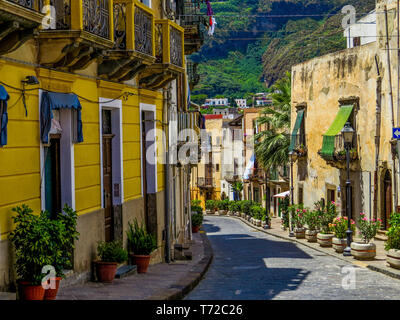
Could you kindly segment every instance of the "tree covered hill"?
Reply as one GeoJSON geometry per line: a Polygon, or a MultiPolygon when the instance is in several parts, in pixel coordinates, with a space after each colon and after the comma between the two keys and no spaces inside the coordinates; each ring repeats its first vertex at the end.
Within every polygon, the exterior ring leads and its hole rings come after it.
{"type": "Polygon", "coordinates": [[[299,63],[317,56],[343,49],[346,45],[341,24],[343,16],[341,12],[342,7],[349,4],[354,6],[357,10],[358,18],[372,10],[376,4],[374,0],[229,0],[221,2],[211,2],[213,10],[217,23],[213,37],[206,35],[206,41],[200,52],[191,55],[192,60],[199,63],[200,82],[192,93],[193,101],[201,103],[204,97],[213,97],[220,95],[232,98],[250,97],[253,93],[265,91],[270,86],[295,64],[299,63]]]}

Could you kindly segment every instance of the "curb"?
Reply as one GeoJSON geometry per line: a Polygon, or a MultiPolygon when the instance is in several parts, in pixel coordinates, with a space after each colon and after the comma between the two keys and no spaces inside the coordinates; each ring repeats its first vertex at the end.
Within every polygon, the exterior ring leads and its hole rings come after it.
{"type": "Polygon", "coordinates": [[[204,251],[204,256],[198,263],[191,267],[191,268],[179,282],[173,285],[168,288],[163,290],[159,293],[148,298],[145,300],[181,300],[190,292],[194,289],[203,278],[210,266],[213,259],[213,252],[210,241],[205,233],[200,233],[203,241],[204,251]]]}
{"type": "MultiPolygon", "coordinates": [[[[291,238],[279,235],[272,233],[265,229],[261,227],[257,227],[250,223],[246,220],[240,217],[234,216],[224,216],[227,218],[232,218],[236,219],[257,230],[265,233],[274,237],[289,241],[298,243],[302,245],[320,252],[331,256],[347,262],[360,267],[360,261],[356,260],[352,261],[331,252],[326,251],[321,248],[315,247],[303,242],[299,241],[295,238],[291,238]]],[[[362,264],[366,264],[363,267],[367,268],[373,271],[378,272],[390,277],[400,280],[400,274],[398,274],[389,270],[378,267],[373,265],[367,264],[367,261],[361,261],[362,264]]],[[[216,215],[206,215],[209,216],[218,216],[216,215]]]]}

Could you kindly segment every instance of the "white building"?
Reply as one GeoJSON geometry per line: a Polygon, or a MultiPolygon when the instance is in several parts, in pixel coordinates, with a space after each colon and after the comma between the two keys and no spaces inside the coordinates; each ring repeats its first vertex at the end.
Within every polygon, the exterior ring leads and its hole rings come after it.
{"type": "Polygon", "coordinates": [[[376,18],[376,14],[375,10],[353,24],[346,28],[344,32],[344,36],[347,40],[347,48],[352,48],[358,46],[364,45],[373,42],[377,41],[376,18]]]}
{"type": "Polygon", "coordinates": [[[229,106],[229,103],[228,98],[215,98],[213,99],[206,99],[204,105],[207,106],[229,106]]]}
{"type": "Polygon", "coordinates": [[[247,106],[247,100],[245,99],[235,99],[235,104],[236,102],[237,107],[242,108],[246,108],[247,106]]]}

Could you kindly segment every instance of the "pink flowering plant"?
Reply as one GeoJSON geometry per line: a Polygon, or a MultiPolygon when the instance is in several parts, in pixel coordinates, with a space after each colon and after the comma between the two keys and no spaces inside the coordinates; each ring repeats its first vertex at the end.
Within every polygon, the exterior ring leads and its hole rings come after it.
{"type": "Polygon", "coordinates": [[[381,224],[381,219],[376,219],[378,220],[372,219],[368,219],[365,215],[365,213],[360,213],[360,218],[358,222],[359,233],[366,244],[370,242],[370,240],[374,238],[380,228],[381,224]]]}
{"type": "Polygon", "coordinates": [[[333,220],[333,219],[337,217],[337,205],[333,200],[331,203],[327,203],[325,207],[319,207],[317,211],[320,213],[319,220],[319,224],[321,231],[322,234],[327,234],[331,233],[331,226],[330,226],[333,220]]]}
{"type": "Polygon", "coordinates": [[[295,228],[303,228],[303,227],[305,223],[305,215],[307,211],[307,210],[303,208],[303,205],[294,205],[289,207],[289,212],[291,212],[292,216],[292,226],[295,228]]]}
{"type": "MultiPolygon", "coordinates": [[[[343,239],[347,238],[346,237],[346,232],[348,228],[348,218],[346,217],[340,217],[342,216],[334,218],[334,219],[330,226],[331,229],[334,233],[336,238],[343,239]]],[[[350,222],[351,229],[354,235],[355,229],[355,221],[351,219],[350,222]]]]}
{"type": "Polygon", "coordinates": [[[313,231],[317,230],[319,226],[319,220],[320,212],[316,210],[307,210],[305,213],[305,222],[307,226],[308,230],[313,231]]]}

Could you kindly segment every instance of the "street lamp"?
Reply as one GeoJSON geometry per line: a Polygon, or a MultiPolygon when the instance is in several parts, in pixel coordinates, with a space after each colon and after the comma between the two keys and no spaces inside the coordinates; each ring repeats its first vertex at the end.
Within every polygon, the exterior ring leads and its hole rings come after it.
{"type": "Polygon", "coordinates": [[[265,203],[266,209],[266,224],[264,228],[264,229],[268,229],[269,227],[269,214],[270,206],[269,195],[270,197],[268,186],[268,170],[265,170],[265,191],[266,199],[265,203]]]}
{"type": "Polygon", "coordinates": [[[344,250],[343,255],[346,256],[351,256],[351,240],[352,236],[351,223],[351,206],[350,173],[350,158],[349,153],[353,140],[354,133],[354,129],[351,127],[350,122],[347,122],[341,132],[343,137],[344,145],[346,152],[346,166],[347,170],[346,191],[346,213],[348,220],[348,228],[346,232],[347,238],[347,246],[344,250]]]}
{"type": "MultiPolygon", "coordinates": [[[[289,157],[291,165],[291,204],[293,207],[294,203],[294,198],[293,173],[293,164],[297,159],[297,153],[293,151],[290,151],[289,153],[289,157]]],[[[292,212],[290,212],[289,215],[289,228],[290,232],[289,235],[290,237],[294,237],[294,234],[292,226],[292,212]]]]}

